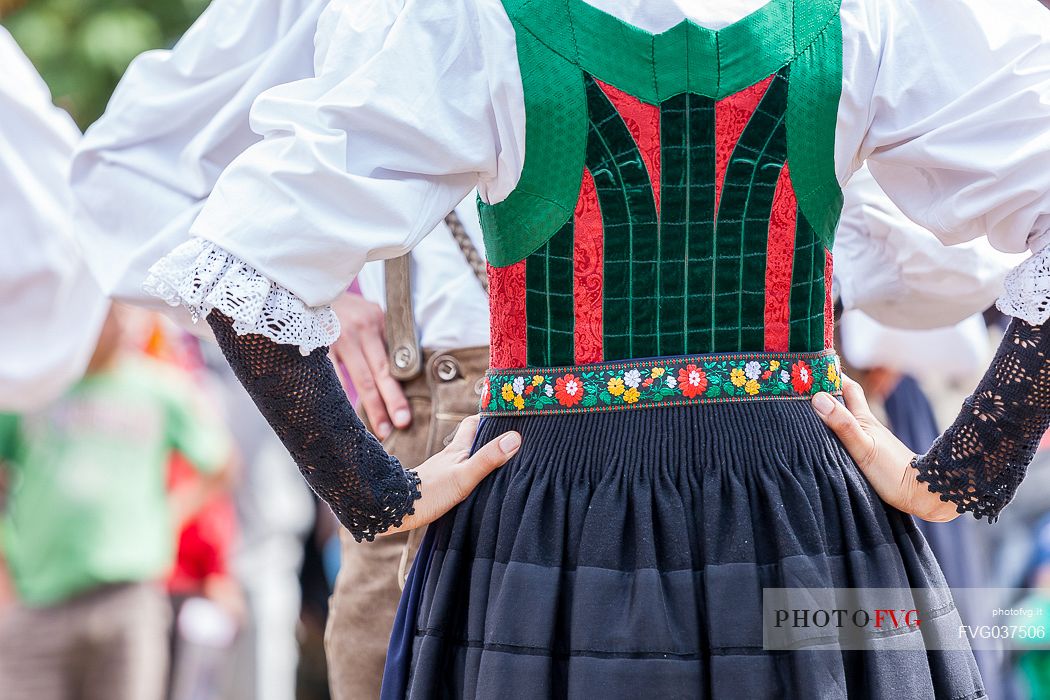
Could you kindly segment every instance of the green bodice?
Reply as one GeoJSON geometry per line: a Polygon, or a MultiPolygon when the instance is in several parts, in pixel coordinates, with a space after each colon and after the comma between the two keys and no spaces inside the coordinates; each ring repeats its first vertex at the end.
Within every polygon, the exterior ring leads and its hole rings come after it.
{"type": "Polygon", "coordinates": [[[480,208],[493,279],[493,366],[556,365],[660,355],[751,350],[817,351],[827,345],[830,250],[842,203],[834,166],[834,134],[842,76],[841,31],[836,0],[775,0],[737,23],[713,32],[687,20],[660,34],[647,34],[579,0],[504,0],[517,37],[526,111],[526,158],[520,183],[505,201],[480,208]]]}

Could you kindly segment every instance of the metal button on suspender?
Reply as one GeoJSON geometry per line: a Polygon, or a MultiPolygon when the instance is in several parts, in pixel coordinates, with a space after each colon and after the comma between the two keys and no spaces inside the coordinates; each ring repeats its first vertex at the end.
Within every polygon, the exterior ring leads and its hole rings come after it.
{"type": "Polygon", "coordinates": [[[459,368],[455,360],[449,357],[443,357],[438,360],[435,366],[435,371],[439,379],[446,382],[454,380],[459,374],[459,368]]]}
{"type": "Polygon", "coordinates": [[[393,361],[398,370],[405,371],[412,367],[416,358],[416,354],[413,347],[402,345],[397,347],[393,351],[393,361]]]}

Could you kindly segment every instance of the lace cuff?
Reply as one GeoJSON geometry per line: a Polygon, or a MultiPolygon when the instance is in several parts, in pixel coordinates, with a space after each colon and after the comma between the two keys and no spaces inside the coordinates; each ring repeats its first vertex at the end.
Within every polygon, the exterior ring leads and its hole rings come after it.
{"type": "Polygon", "coordinates": [[[997,306],[1004,314],[1021,319],[1034,326],[1044,325],[1050,317],[1050,246],[1047,246],[1009,272],[1004,281],[1004,292],[997,302],[997,306]]]}
{"type": "Polygon", "coordinates": [[[976,516],[993,522],[1013,497],[1040,442],[1050,425],[1050,329],[1032,325],[1014,318],[989,368],[974,393],[967,398],[957,419],[934,444],[928,453],[914,460],[913,465],[919,472],[918,478],[943,500],[953,502],[960,512],[970,511],[976,516]]]}
{"type": "Polygon", "coordinates": [[[146,292],[162,299],[172,306],[182,305],[190,311],[195,323],[215,309],[232,319],[232,327],[239,334],[260,334],[279,344],[298,346],[301,353],[306,356],[315,349],[332,345],[339,338],[339,321],[330,307],[309,307],[292,293],[273,282],[236,257],[210,242],[198,237],[182,244],[151,267],[143,287],[146,292]]]}

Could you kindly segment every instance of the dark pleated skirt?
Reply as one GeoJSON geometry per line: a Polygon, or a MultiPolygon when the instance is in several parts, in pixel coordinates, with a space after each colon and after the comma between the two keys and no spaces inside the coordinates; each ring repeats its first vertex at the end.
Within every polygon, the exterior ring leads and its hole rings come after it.
{"type": "MultiPolygon", "coordinates": [[[[764,651],[761,641],[762,588],[824,587],[917,588],[945,586],[941,572],[911,518],[884,505],[806,401],[785,400],[646,409],[612,413],[485,418],[478,436],[479,445],[510,429],[521,431],[525,441],[518,456],[483,482],[464,503],[430,528],[409,580],[395,626],[384,684],[384,698],[734,698],[916,698],[956,700],[986,697],[970,651],[926,651],[920,638],[912,651],[764,651]]],[[[915,635],[958,634],[959,616],[949,603],[915,635]]]]}

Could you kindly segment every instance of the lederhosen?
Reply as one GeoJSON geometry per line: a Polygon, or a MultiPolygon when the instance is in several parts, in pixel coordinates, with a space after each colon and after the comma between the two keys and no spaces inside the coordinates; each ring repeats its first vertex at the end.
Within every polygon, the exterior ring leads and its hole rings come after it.
{"type": "Polygon", "coordinates": [[[834,138],[842,78],[842,33],[837,0],[774,0],[736,24],[715,32],[687,21],[654,36],[578,0],[503,0],[516,33],[526,110],[526,159],[519,184],[504,202],[482,208],[492,301],[492,356],[478,445],[512,429],[524,435],[520,452],[428,531],[399,609],[384,685],[384,698],[963,698],[985,697],[970,650],[923,651],[925,635],[958,635],[959,617],[950,599],[910,634],[918,652],[767,651],[761,633],[764,588],[936,588],[944,585],[940,570],[911,518],[885,506],[809,405],[813,393],[840,391],[839,365],[832,349],[831,249],[842,201],[834,166],[834,138]]]}

